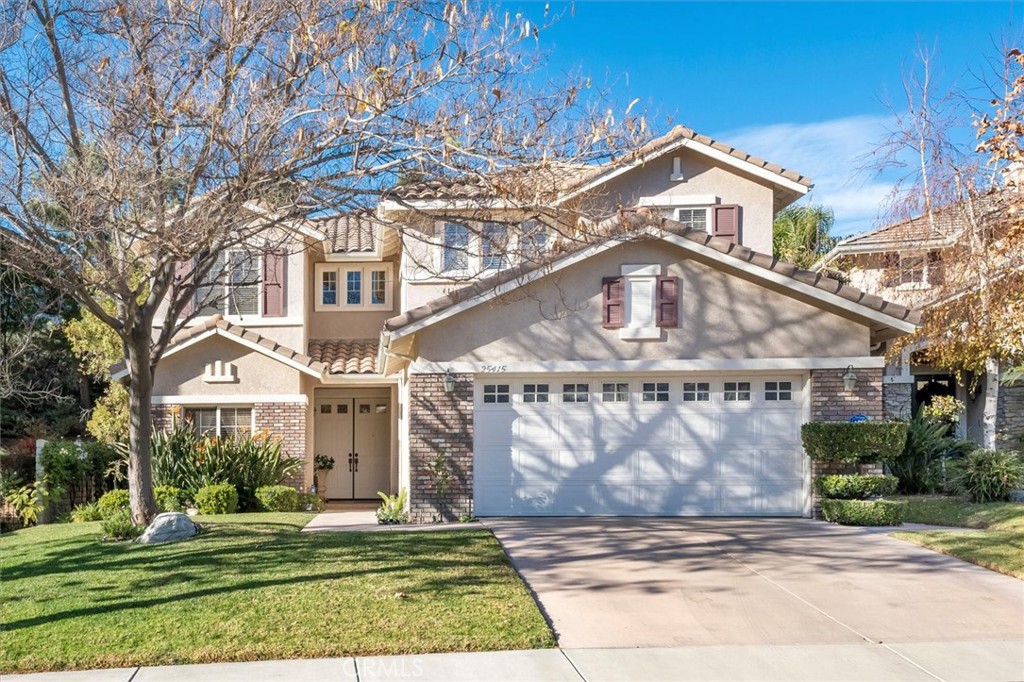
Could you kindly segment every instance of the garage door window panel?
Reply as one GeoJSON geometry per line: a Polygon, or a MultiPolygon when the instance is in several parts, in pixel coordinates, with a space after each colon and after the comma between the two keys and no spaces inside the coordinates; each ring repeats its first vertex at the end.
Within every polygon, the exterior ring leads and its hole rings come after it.
{"type": "Polygon", "coordinates": [[[739,381],[737,382],[724,382],[723,400],[727,402],[751,402],[751,382],[747,381],[739,381]]]}
{"type": "Polygon", "coordinates": [[[643,402],[669,402],[669,382],[644,382],[642,386],[642,398],[643,402]]]}
{"type": "Polygon", "coordinates": [[[524,384],[523,393],[523,403],[548,403],[550,394],[549,388],[549,384],[524,384]]]}
{"type": "Polygon", "coordinates": [[[575,404],[582,403],[590,403],[589,384],[585,383],[567,383],[563,385],[562,402],[575,404]]]}
{"type": "Polygon", "coordinates": [[[613,382],[602,384],[602,402],[607,403],[628,403],[629,399],[629,384],[621,382],[613,382]]]}
{"type": "Polygon", "coordinates": [[[774,402],[783,401],[792,401],[792,383],[788,381],[771,381],[765,383],[765,400],[774,402]]]}
{"type": "Polygon", "coordinates": [[[710,387],[710,382],[684,382],[683,387],[682,398],[683,402],[710,402],[711,398],[710,387]]]}
{"type": "Polygon", "coordinates": [[[483,391],[483,400],[484,404],[508,404],[510,401],[510,384],[485,384],[483,391]]]}

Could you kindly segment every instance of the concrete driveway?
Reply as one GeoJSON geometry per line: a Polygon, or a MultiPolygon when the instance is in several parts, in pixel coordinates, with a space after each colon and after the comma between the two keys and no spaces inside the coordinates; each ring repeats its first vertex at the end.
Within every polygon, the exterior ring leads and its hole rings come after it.
{"type": "Polygon", "coordinates": [[[546,518],[485,520],[537,597],[563,648],[664,647],[739,645],[838,645],[871,643],[933,647],[932,656],[954,651],[937,643],[1000,643],[995,650],[1018,652],[1022,679],[1024,667],[1024,582],[899,541],[877,531],[835,526],[803,519],[730,519],[546,518]]]}

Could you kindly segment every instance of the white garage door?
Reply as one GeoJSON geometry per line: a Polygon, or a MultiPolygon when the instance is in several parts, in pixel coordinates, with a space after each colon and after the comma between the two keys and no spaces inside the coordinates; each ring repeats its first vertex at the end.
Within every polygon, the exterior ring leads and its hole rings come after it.
{"type": "Polygon", "coordinates": [[[803,376],[713,376],[605,378],[544,376],[509,378],[490,375],[476,381],[474,415],[474,505],[478,515],[802,515],[806,504],[805,463],[800,443],[800,426],[803,420],[803,376]]]}

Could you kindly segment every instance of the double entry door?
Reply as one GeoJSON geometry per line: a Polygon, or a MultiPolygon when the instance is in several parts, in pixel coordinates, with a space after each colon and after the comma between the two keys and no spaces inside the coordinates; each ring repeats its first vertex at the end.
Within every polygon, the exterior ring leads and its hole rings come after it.
{"type": "Polygon", "coordinates": [[[378,491],[390,493],[390,427],[391,417],[390,397],[387,389],[373,389],[364,394],[341,395],[337,397],[318,395],[315,400],[315,453],[334,457],[335,466],[327,474],[325,496],[329,499],[349,500],[362,499],[377,499],[378,491]]]}

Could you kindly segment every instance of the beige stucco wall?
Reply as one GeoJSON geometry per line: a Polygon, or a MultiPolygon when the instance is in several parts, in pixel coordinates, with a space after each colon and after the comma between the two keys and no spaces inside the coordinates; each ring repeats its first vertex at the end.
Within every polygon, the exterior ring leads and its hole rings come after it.
{"type": "Polygon", "coordinates": [[[296,394],[302,392],[299,371],[287,366],[276,360],[220,336],[214,336],[182,350],[164,359],[159,363],[155,377],[154,395],[161,396],[181,395],[185,396],[253,394],[266,395],[296,394]],[[203,381],[205,365],[216,360],[233,363],[237,369],[235,383],[207,383],[203,381]]]}
{"type": "MultiPolygon", "coordinates": [[[[712,195],[718,197],[718,204],[739,204],[742,208],[741,242],[752,249],[768,254],[772,253],[772,228],[774,216],[774,195],[772,186],[767,182],[715,162],[696,152],[684,149],[653,160],[644,165],[626,172],[595,190],[593,198],[586,205],[601,206],[606,213],[619,205],[629,207],[638,205],[642,197],[681,197],[701,195],[712,195]],[[672,156],[679,156],[684,181],[670,181],[673,165],[672,156]]],[[[695,207],[703,204],[690,204],[695,207]]]]}
{"type": "MultiPolygon", "coordinates": [[[[308,274],[305,302],[307,313],[307,339],[335,338],[346,339],[378,339],[386,319],[400,314],[400,282],[395,281],[400,275],[398,257],[389,258],[379,262],[391,263],[392,269],[391,295],[393,304],[391,310],[379,310],[357,311],[348,310],[330,311],[316,311],[314,303],[319,293],[319,284],[316,280],[316,264],[325,262],[324,254],[313,250],[309,255],[307,266],[308,274]]],[[[372,265],[372,262],[358,264],[372,265]]]]}
{"type": "Polygon", "coordinates": [[[869,330],[866,325],[726,272],[691,257],[686,250],[655,240],[618,246],[583,263],[548,276],[525,291],[498,302],[482,305],[418,332],[420,358],[431,361],[502,362],[552,360],[664,359],[853,356],[869,356],[869,330]],[[619,331],[601,328],[601,277],[619,275],[621,264],[648,264],[661,263],[664,273],[680,277],[680,327],[664,330],[661,341],[627,341],[619,339],[619,331]]]}

